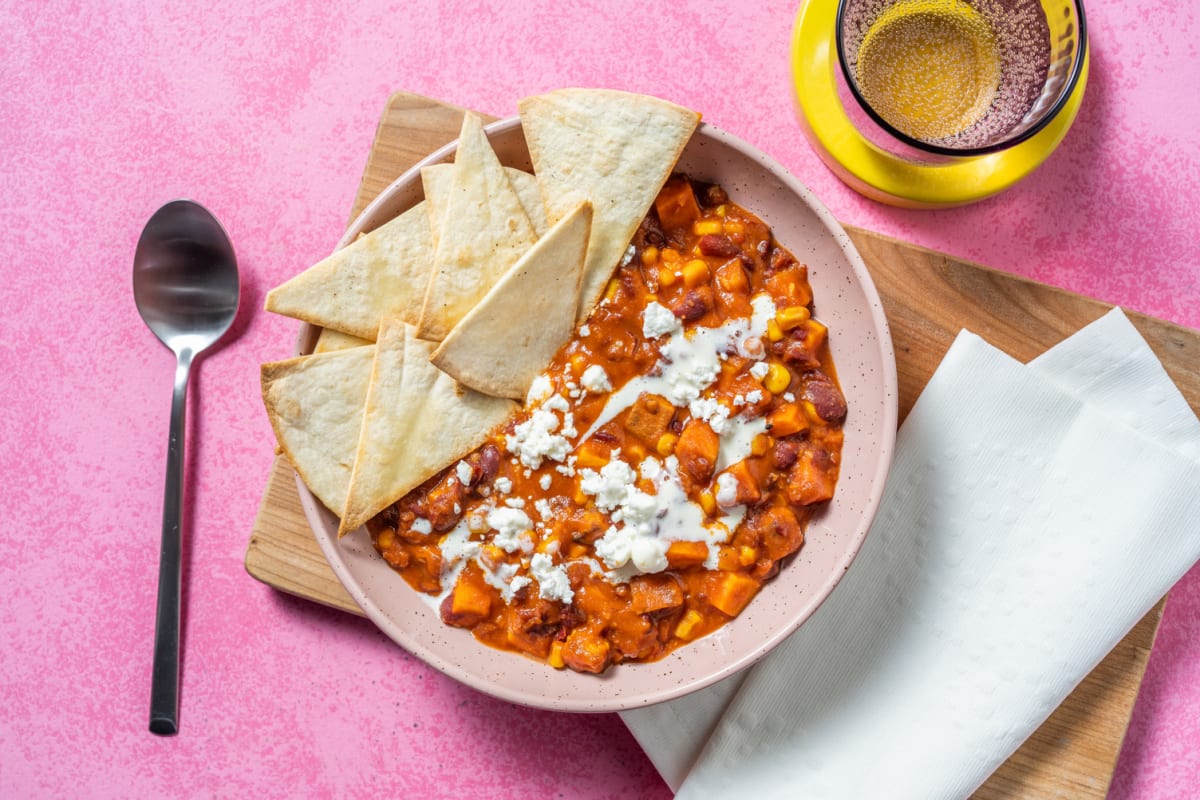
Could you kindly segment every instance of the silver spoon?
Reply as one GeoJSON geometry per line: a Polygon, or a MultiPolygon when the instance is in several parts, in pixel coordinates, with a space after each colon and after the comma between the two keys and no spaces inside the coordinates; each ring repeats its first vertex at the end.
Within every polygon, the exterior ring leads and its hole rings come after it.
{"type": "Polygon", "coordinates": [[[150,219],[141,234],[134,257],[133,286],[136,305],[145,323],[164,344],[175,353],[177,359],[170,422],[170,432],[165,486],[149,729],[156,734],[171,735],[178,731],[179,652],[181,571],[181,536],[180,527],[187,385],[193,360],[217,341],[230,328],[239,304],[239,279],[234,250],[223,228],[207,210],[192,201],[178,200],[161,207],[150,219]]]}

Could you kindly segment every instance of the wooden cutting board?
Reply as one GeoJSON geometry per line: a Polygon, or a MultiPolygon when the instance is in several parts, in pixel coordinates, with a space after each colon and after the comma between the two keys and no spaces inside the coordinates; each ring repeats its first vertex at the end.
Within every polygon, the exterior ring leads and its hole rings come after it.
{"type": "MultiPolygon", "coordinates": [[[[894,341],[900,385],[900,419],[904,418],[958,331],[965,326],[1020,360],[1028,360],[1105,313],[1110,305],[1018,278],[859,229],[848,228],[881,293],[894,341]]],[[[1166,599],[1145,617],[1039,729],[977,792],[976,798],[1101,798],[1105,797],[1166,599]]],[[[331,571],[302,513],[293,471],[283,458],[275,459],[247,549],[245,564],[250,575],[280,590],[356,614],[362,614],[331,571]]],[[[390,98],[380,122],[350,219],[409,167],[437,147],[457,137],[463,110],[420,96],[398,92],[390,98]]],[[[1200,333],[1145,316],[1129,315],[1196,411],[1200,408],[1200,333]]]]}

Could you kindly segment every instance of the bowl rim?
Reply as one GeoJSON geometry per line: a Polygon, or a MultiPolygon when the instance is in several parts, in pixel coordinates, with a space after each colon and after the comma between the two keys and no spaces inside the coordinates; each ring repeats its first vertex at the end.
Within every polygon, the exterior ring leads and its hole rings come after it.
{"type": "MultiPolygon", "coordinates": [[[[763,167],[807,206],[840,248],[871,311],[882,370],[881,383],[886,393],[875,470],[868,480],[871,491],[840,559],[813,591],[809,611],[772,630],[752,648],[706,674],[680,682],[670,689],[626,694],[600,699],[548,697],[532,686],[523,690],[482,682],[480,676],[444,658],[424,642],[394,628],[388,616],[359,583],[341,557],[336,531],[331,537],[322,516],[330,514],[296,474],[295,478],[305,517],[330,568],[352,599],[372,622],[397,645],[435,669],[461,683],[496,698],[533,708],[572,712],[609,713],[645,707],[691,694],[751,667],[797,630],[828,598],[858,554],[876,516],[894,456],[898,415],[898,380],[890,328],[874,281],[844,228],[818,198],[777,161],[740,138],[703,121],[692,136],[713,138],[763,167]]],[[[353,220],[334,248],[334,253],[381,223],[368,227],[367,223],[393,202],[394,195],[420,180],[420,169],[449,160],[459,145],[457,137],[423,157],[384,188],[353,220]]],[[[304,322],[295,343],[298,356],[310,353],[321,328],[304,322]]],[[[484,132],[490,138],[521,127],[519,116],[510,116],[485,125],[484,132]]],[[[496,650],[498,656],[521,659],[523,654],[496,650]]],[[[590,680],[604,680],[604,676],[580,676],[590,680]]],[[[486,644],[473,640],[476,646],[490,650],[486,644]]],[[[642,665],[616,665],[619,670],[642,665]]]]}

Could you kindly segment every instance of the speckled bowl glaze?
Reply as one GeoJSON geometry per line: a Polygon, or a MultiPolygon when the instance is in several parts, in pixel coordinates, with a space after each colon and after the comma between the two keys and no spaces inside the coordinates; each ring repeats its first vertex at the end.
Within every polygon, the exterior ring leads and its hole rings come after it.
{"type": "MultiPolygon", "coordinates": [[[[375,552],[364,529],[337,540],[337,519],[300,483],[301,501],[317,540],[338,578],[371,620],[400,646],[448,675],[490,695],[523,705],[574,712],[611,712],[641,707],[689,694],[755,663],[795,631],[833,590],[859,550],[880,501],[893,452],[897,421],[897,379],[892,344],[880,299],[863,262],[845,232],[822,204],[781,166],[745,142],[703,123],[684,151],[677,168],[697,178],[722,184],[733,201],[753,211],[772,227],[779,242],[809,267],[816,314],[829,327],[832,352],[849,408],[841,471],[835,499],[811,521],[803,548],[737,617],[713,635],[694,641],[655,663],[617,665],[600,676],[561,671],[515,653],[493,650],[477,642],[468,631],[443,625],[434,609],[404,582],[375,552]]],[[[453,159],[455,142],[436,151],[385,189],[348,229],[339,247],[401,213],[423,199],[419,168],[453,159]]],[[[503,164],[530,170],[531,166],[518,117],[490,125],[486,132],[503,164]]],[[[318,331],[310,327],[301,335],[301,352],[310,352],[318,331]]]]}

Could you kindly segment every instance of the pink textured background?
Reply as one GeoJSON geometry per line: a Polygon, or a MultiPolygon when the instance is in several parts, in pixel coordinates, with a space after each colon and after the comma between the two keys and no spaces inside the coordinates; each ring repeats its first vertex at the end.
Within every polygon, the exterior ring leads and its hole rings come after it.
{"type": "MultiPolygon", "coordinates": [[[[1200,328],[1200,121],[1193,91],[1200,79],[1198,10],[1191,2],[1090,3],[1092,77],[1081,116],[1059,152],[1033,177],[1002,196],[970,208],[936,212],[898,211],[863,200],[839,184],[810,152],[794,120],[786,58],[796,2],[524,2],[499,12],[469,2],[300,4],[270,0],[179,5],[188,12],[128,0],[108,3],[57,2],[0,4],[0,298],[0,517],[0,797],[117,796],[365,796],[664,797],[669,794],[616,716],[575,717],[512,707],[457,685],[398,650],[366,622],[281,595],[246,576],[241,561],[272,457],[273,438],[258,401],[257,364],[289,354],[296,324],[260,312],[264,291],[329,252],[345,224],[379,115],[390,91],[405,89],[505,116],[522,96],[565,85],[601,85],[653,93],[701,110],[708,120],[764,148],[815,190],[841,220],[1200,328]],[[141,324],[130,293],[130,260],[143,222],[159,205],[180,195],[202,201],[225,223],[238,251],[246,291],[234,338],[200,365],[193,388],[182,733],[159,739],[145,729],[172,357],[141,324]]],[[[1172,593],[1110,796],[1123,800],[1191,796],[1200,784],[1200,569],[1194,569],[1172,593]]]]}

